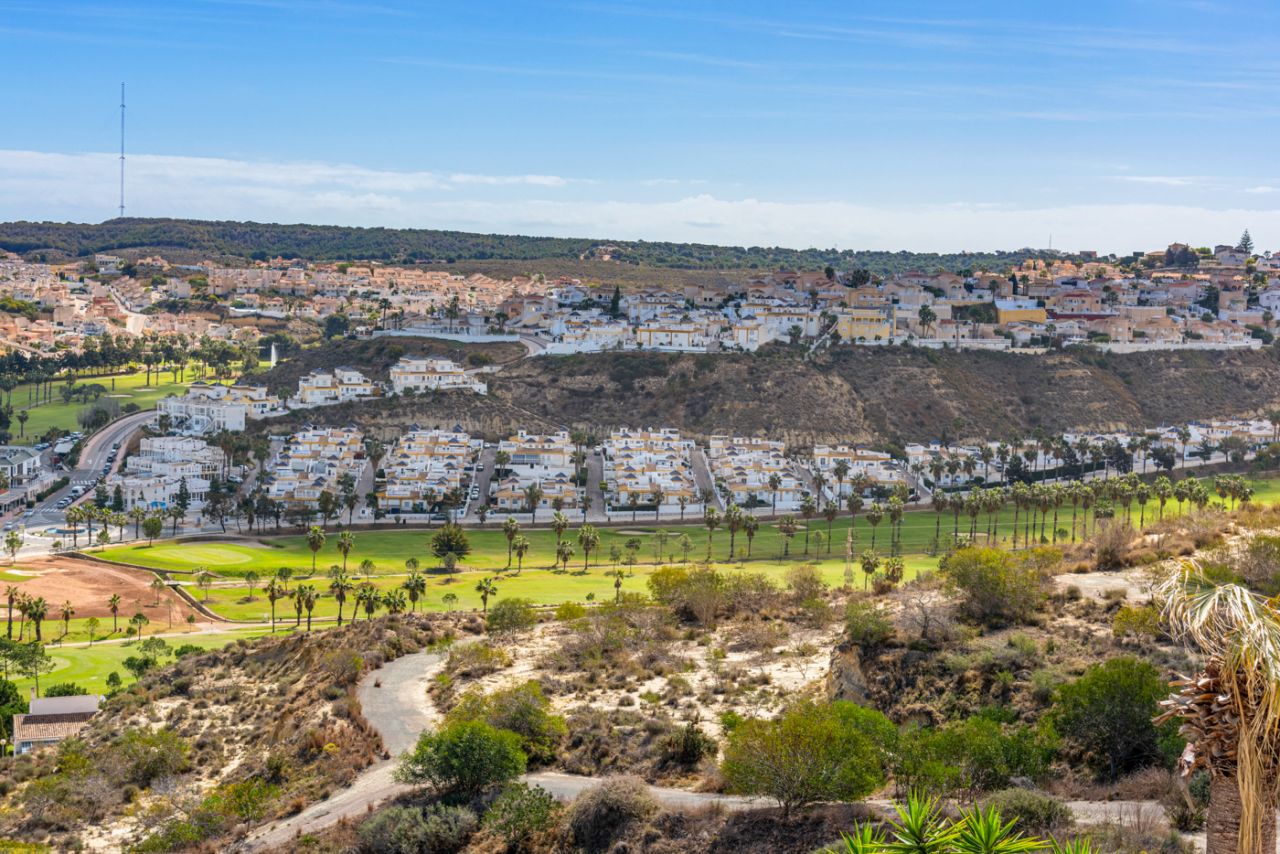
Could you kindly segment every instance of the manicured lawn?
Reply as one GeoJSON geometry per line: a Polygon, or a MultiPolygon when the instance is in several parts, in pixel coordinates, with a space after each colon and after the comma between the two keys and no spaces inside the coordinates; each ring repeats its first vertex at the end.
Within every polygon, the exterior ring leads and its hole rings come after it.
{"type": "MultiPolygon", "coordinates": [[[[173,374],[167,371],[151,373],[152,386],[146,386],[147,375],[145,370],[131,373],[103,376],[86,376],[77,378],[77,384],[100,384],[106,389],[104,397],[117,400],[122,408],[131,402],[144,410],[154,408],[158,400],[170,394],[183,394],[188,384],[172,382],[173,374]]],[[[61,383],[55,383],[51,401],[37,406],[29,406],[31,385],[20,385],[13,391],[12,400],[15,411],[26,409],[30,414],[21,439],[17,438],[19,427],[17,419],[13,420],[12,428],[16,441],[23,444],[34,444],[51,426],[70,431],[78,429],[77,415],[87,405],[76,400],[65,404],[60,393],[61,383]]],[[[193,376],[189,369],[187,377],[193,376]]]]}
{"type": "MultiPolygon", "coordinates": [[[[90,647],[62,648],[48,645],[47,651],[54,661],[56,669],[40,678],[41,690],[57,682],[73,681],[93,693],[106,691],[106,677],[112,672],[117,672],[126,685],[133,681],[131,674],[123,667],[123,660],[136,653],[136,643],[100,643],[90,647]]],[[[171,647],[189,643],[206,649],[217,648],[239,639],[257,637],[269,630],[254,628],[213,634],[194,633],[188,638],[166,638],[171,647]]],[[[20,694],[25,697],[33,684],[31,680],[14,678],[20,694]]]]}

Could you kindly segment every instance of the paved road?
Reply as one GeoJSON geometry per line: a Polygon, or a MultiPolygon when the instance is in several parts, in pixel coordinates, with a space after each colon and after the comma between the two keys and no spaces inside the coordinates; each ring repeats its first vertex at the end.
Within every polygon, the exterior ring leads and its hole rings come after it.
{"type": "Polygon", "coordinates": [[[90,436],[83,443],[77,468],[69,474],[70,484],[47,498],[35,508],[35,513],[26,521],[29,528],[64,525],[65,514],[55,506],[59,499],[69,494],[71,487],[85,484],[98,480],[114,445],[118,443],[123,447],[127,440],[153,418],[155,413],[151,411],[144,411],[119,419],[90,436]]]}
{"type": "MultiPolygon", "coordinates": [[[[295,815],[260,828],[233,850],[240,852],[257,852],[285,846],[298,835],[321,831],[342,819],[366,815],[369,809],[409,791],[409,787],[394,781],[395,757],[413,746],[419,733],[435,725],[440,717],[428,699],[427,690],[445,656],[437,652],[421,652],[400,658],[365,676],[357,689],[363,715],[380,734],[391,757],[369,767],[347,788],[295,815]]],[[[690,808],[719,803],[729,809],[744,809],[765,803],[756,799],[650,786],[650,790],[659,802],[669,807],[690,808]]],[[[525,780],[544,788],[560,800],[567,801],[601,782],[596,778],[546,771],[527,775],[525,780]]]]}
{"type": "Polygon", "coordinates": [[[409,787],[394,781],[395,757],[412,747],[419,733],[433,725],[438,717],[427,699],[427,685],[445,656],[441,653],[422,652],[402,657],[369,674],[362,680],[357,692],[364,716],[378,731],[391,758],[382,760],[364,771],[351,786],[293,816],[263,827],[234,850],[246,852],[257,852],[287,845],[296,835],[323,830],[343,818],[352,818],[366,814],[370,806],[385,802],[409,791],[409,787]]]}

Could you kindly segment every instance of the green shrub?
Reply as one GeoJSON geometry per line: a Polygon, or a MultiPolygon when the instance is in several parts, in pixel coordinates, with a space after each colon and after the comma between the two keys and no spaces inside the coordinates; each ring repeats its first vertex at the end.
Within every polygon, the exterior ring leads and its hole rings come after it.
{"type": "Polygon", "coordinates": [[[543,693],[539,682],[531,680],[522,684],[485,694],[474,690],[462,696],[447,717],[448,722],[482,721],[497,729],[512,732],[519,736],[522,749],[530,761],[539,764],[549,763],[555,759],[557,750],[567,731],[564,718],[550,713],[550,704],[543,693]]]}
{"type": "Polygon", "coordinates": [[[360,850],[369,854],[450,854],[461,849],[477,828],[476,814],[466,807],[435,804],[425,809],[393,806],[382,810],[363,823],[359,829],[360,850]]]}
{"type": "Polygon", "coordinates": [[[554,797],[542,788],[521,783],[509,783],[484,815],[483,825],[503,839],[510,848],[523,849],[533,835],[544,832],[553,826],[561,807],[554,797]]]}
{"type": "Polygon", "coordinates": [[[1144,640],[1152,640],[1160,635],[1160,616],[1157,610],[1148,604],[1140,607],[1123,606],[1118,610],[1113,618],[1112,626],[1113,634],[1116,638],[1123,638],[1132,637],[1144,640]]]}
{"type": "Polygon", "coordinates": [[[849,640],[864,650],[872,650],[882,646],[895,636],[895,628],[886,611],[873,602],[865,599],[852,599],[845,607],[845,631],[849,640]]]}
{"type": "Polygon", "coordinates": [[[1001,723],[986,715],[979,715],[934,728],[908,728],[900,734],[894,751],[895,777],[902,786],[939,793],[992,791],[1006,787],[1014,777],[1040,778],[1045,774],[1056,750],[1057,740],[1050,728],[1001,723]]]}
{"type": "Polygon", "coordinates": [[[1091,667],[1075,681],[1061,687],[1053,721],[1059,732],[1082,752],[1085,760],[1094,771],[1109,780],[1114,780],[1124,773],[1172,760],[1181,752],[1182,744],[1177,734],[1178,723],[1171,721],[1159,728],[1152,722],[1159,710],[1157,703],[1169,694],[1168,684],[1154,664],[1131,657],[1119,657],[1091,667]]]}
{"type": "Polygon", "coordinates": [[[704,733],[695,721],[690,721],[665,737],[662,742],[663,757],[668,762],[687,768],[694,768],[705,758],[717,754],[717,744],[715,739],[704,733]]]}
{"type": "Polygon", "coordinates": [[[642,780],[634,777],[610,777],[579,795],[568,808],[566,823],[570,838],[574,844],[590,852],[607,851],[615,840],[626,834],[636,823],[646,820],[658,811],[659,806],[642,780]]]}
{"type": "Polygon", "coordinates": [[[431,547],[433,555],[439,558],[452,554],[456,558],[464,557],[472,550],[465,530],[459,525],[455,523],[446,523],[431,537],[431,547]]]}
{"type": "Polygon", "coordinates": [[[586,607],[576,602],[565,602],[556,607],[554,614],[556,620],[562,622],[568,622],[586,617],[586,607]]]}
{"type": "Polygon", "coordinates": [[[1023,833],[1040,835],[1055,834],[1070,826],[1074,820],[1073,812],[1061,801],[1047,794],[1033,790],[1012,788],[995,792],[983,799],[982,806],[987,809],[996,808],[1004,821],[1017,821],[1016,829],[1023,833]]]}
{"type": "Polygon", "coordinates": [[[721,770],[730,789],[738,793],[764,795],[777,800],[787,816],[792,808],[824,800],[855,800],[882,786],[885,779],[884,757],[896,734],[892,725],[881,713],[843,701],[827,704],[806,701],[797,703],[772,720],[750,719],[738,725],[729,735],[721,770]]]}
{"type": "Polygon", "coordinates": [[[537,623],[537,614],[530,599],[518,598],[502,599],[489,609],[486,624],[487,631],[492,634],[503,634],[527,629],[537,623]]]}
{"type": "Polygon", "coordinates": [[[85,688],[73,682],[63,682],[53,684],[47,687],[44,693],[45,697],[83,696],[89,693],[85,688]]]}
{"type": "Polygon", "coordinates": [[[160,777],[171,776],[187,770],[188,764],[189,745],[179,736],[168,730],[154,730],[135,729],[124,732],[112,745],[110,750],[124,762],[124,780],[142,787],[149,786],[152,781],[160,777]]]}
{"type": "Polygon", "coordinates": [[[421,735],[413,751],[402,758],[395,774],[397,781],[417,785],[429,784],[439,791],[469,796],[478,794],[494,785],[506,782],[524,773],[528,761],[520,746],[520,737],[513,732],[497,729],[482,721],[461,721],[448,724],[436,732],[429,732],[421,735]]]}
{"type": "Polygon", "coordinates": [[[1043,602],[1046,579],[1046,561],[1037,553],[1044,550],[1036,549],[1025,555],[1017,555],[995,548],[969,547],[957,550],[943,559],[939,567],[951,585],[960,595],[959,610],[962,615],[976,622],[995,627],[1027,621],[1043,602]]]}

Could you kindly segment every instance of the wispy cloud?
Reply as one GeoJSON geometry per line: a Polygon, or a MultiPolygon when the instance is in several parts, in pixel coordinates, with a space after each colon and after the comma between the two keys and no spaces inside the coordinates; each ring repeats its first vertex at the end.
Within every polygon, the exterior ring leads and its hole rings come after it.
{"type": "MultiPolygon", "coordinates": [[[[660,197],[662,187],[674,188],[675,196],[650,200],[608,198],[626,188],[618,182],[593,184],[551,175],[482,175],[429,170],[378,170],[347,164],[245,161],[232,159],[138,155],[129,159],[128,214],[372,226],[427,227],[506,233],[622,239],[685,240],[744,245],[938,250],[989,249],[1043,244],[1051,232],[1056,245],[1112,251],[1167,245],[1171,235],[1194,235],[1205,243],[1232,237],[1246,224],[1261,239],[1280,234],[1280,210],[1262,207],[1216,210],[1206,206],[1128,203],[1027,206],[968,201],[931,204],[862,204],[833,199],[777,201],[750,195],[735,198],[684,189],[664,178],[646,181],[660,197]]],[[[111,154],[60,154],[26,151],[0,151],[0,219],[99,220],[114,214],[116,162],[111,154]]]]}
{"type": "Polygon", "coordinates": [[[1280,189],[1269,185],[1259,185],[1244,189],[1245,193],[1261,195],[1274,193],[1280,191],[1280,189]]]}
{"type": "Polygon", "coordinates": [[[1133,183],[1174,187],[1186,187],[1202,184],[1208,179],[1197,176],[1169,176],[1147,175],[1121,175],[1112,177],[1116,180],[1133,183]]]}

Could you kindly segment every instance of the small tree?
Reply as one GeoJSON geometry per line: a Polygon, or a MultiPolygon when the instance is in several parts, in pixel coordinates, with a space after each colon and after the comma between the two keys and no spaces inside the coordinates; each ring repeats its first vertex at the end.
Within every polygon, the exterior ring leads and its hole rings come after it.
{"type": "Polygon", "coordinates": [[[778,802],[786,819],[793,809],[823,800],[856,800],[883,786],[886,774],[881,759],[896,733],[892,724],[880,713],[843,701],[827,704],[805,701],[794,705],[774,720],[749,720],[735,727],[728,738],[721,770],[731,790],[739,793],[769,796],[778,802]]]}
{"type": "Polygon", "coordinates": [[[1091,667],[1081,677],[1061,688],[1053,719],[1058,732],[1082,751],[1086,761],[1100,776],[1112,781],[1130,771],[1176,757],[1182,746],[1177,735],[1177,722],[1169,722],[1158,728],[1152,721],[1159,710],[1158,704],[1168,693],[1168,685],[1154,664],[1131,657],[1119,657],[1091,667]]]}
{"type": "Polygon", "coordinates": [[[472,720],[449,724],[437,731],[422,734],[413,751],[402,758],[395,772],[396,781],[416,786],[431,785],[437,792],[473,797],[492,787],[512,780],[524,773],[528,761],[520,746],[520,738],[515,733],[496,729],[485,722],[472,720]]]}

